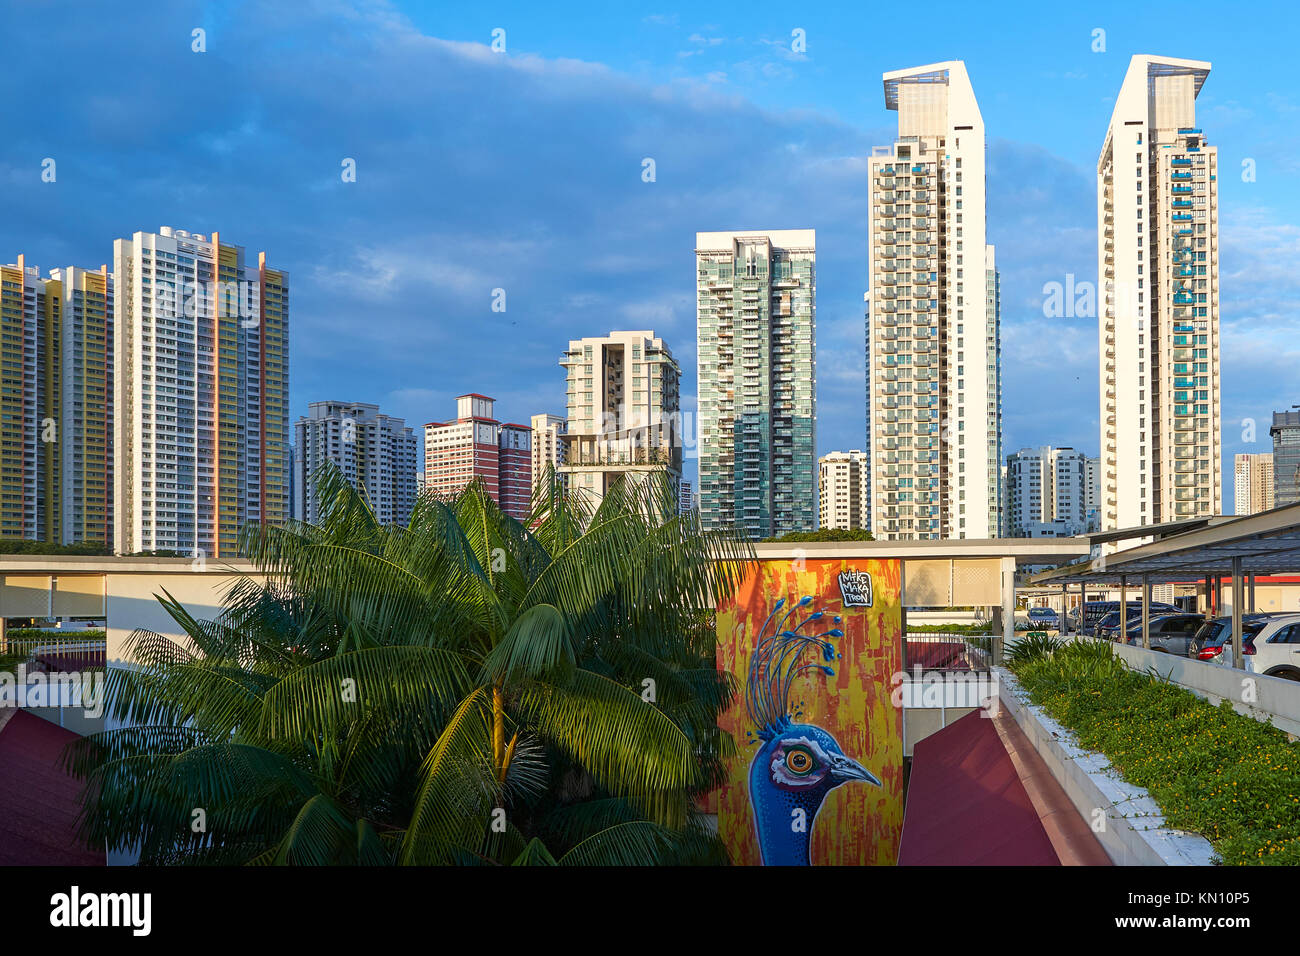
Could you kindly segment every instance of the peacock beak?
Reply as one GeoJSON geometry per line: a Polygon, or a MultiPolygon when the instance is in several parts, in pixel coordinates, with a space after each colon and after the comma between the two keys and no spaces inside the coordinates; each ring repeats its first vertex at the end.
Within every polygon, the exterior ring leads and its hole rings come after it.
{"type": "Polygon", "coordinates": [[[866,782],[879,787],[883,785],[879,779],[859,763],[846,756],[837,756],[830,769],[830,775],[837,783],[855,780],[866,782]]]}

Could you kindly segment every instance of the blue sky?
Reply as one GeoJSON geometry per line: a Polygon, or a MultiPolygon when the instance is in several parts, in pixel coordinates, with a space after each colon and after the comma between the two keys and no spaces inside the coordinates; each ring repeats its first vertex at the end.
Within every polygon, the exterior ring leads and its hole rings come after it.
{"type": "Polygon", "coordinates": [[[8,87],[0,165],[6,201],[0,224],[0,258],[51,266],[108,262],[113,238],[168,224],[235,240],[291,272],[291,399],[295,418],[314,399],[373,400],[414,425],[448,416],[454,395],[473,390],[497,396],[502,418],[563,411],[563,374],[556,361],[569,338],[619,328],[655,328],[683,364],[683,400],[692,411],[695,392],[693,244],[695,230],[814,227],[818,232],[819,453],[864,443],[862,295],[865,283],[865,154],[893,138],[894,115],[883,108],[881,72],[957,57],[966,61],[988,130],[989,231],[1003,276],[1005,448],[1051,443],[1098,451],[1096,320],[1043,318],[1043,283],[1095,279],[1095,163],[1118,86],[1134,52],[1210,59],[1214,68],[1198,102],[1198,123],[1221,151],[1225,507],[1231,511],[1231,453],[1268,450],[1268,414],[1299,401],[1294,305],[1300,298],[1300,136],[1290,8],[1268,2],[1234,9],[1191,2],[1146,11],[1102,3],[1061,11],[1040,4],[882,5],[700,4],[681,7],[515,3],[141,3],[92,17],[78,4],[8,0],[0,46],[8,87]],[[57,160],[57,182],[40,181],[43,158],[57,160]],[[1246,417],[1261,423],[1254,444],[1241,441],[1246,417]],[[492,289],[506,289],[506,313],[491,311],[492,289]],[[642,182],[642,158],[656,159],[656,182],[642,182]],[[207,52],[192,52],[192,29],[205,29],[207,52]],[[356,183],[340,180],[343,159],[356,160],[356,183]],[[489,49],[496,28],[505,31],[506,54],[489,49]],[[791,51],[792,30],[804,30],[806,53],[791,51]],[[1244,159],[1254,160],[1255,182],[1237,176],[1244,159]],[[1105,52],[1093,52],[1096,29],[1105,30],[1105,52]]]}

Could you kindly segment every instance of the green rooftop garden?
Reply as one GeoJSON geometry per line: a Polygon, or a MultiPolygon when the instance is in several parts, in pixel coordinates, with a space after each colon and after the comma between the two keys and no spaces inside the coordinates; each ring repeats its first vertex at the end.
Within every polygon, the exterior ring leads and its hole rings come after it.
{"type": "Polygon", "coordinates": [[[1300,743],[1290,742],[1282,730],[1239,713],[1226,700],[1216,706],[1155,674],[1130,670],[1105,643],[1075,642],[1064,644],[1049,638],[1026,638],[1008,648],[1007,663],[1037,705],[1076,734],[1081,746],[1105,755],[1125,781],[1148,789],[1171,827],[1201,834],[1211,843],[1224,864],[1300,865],[1300,743]]]}

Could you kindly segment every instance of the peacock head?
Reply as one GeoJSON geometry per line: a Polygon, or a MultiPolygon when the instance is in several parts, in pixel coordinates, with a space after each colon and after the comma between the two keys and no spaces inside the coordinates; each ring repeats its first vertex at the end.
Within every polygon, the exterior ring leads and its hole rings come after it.
{"type": "MultiPolygon", "coordinates": [[[[749,734],[752,743],[760,744],[750,768],[750,792],[764,863],[808,864],[811,827],[828,792],[844,783],[857,780],[880,786],[880,779],[844,753],[833,735],[819,726],[798,721],[803,709],[789,705],[789,694],[795,678],[807,672],[834,675],[833,663],[841,657],[831,640],[844,635],[838,626],[816,633],[804,633],[807,626],[826,621],[826,611],[807,611],[813,599],[805,596],[779,618],[786,600],[779,600],[762,628],[749,668],[745,694],[747,711],[756,729],[749,734]],[[792,627],[785,626],[799,612],[808,615],[792,627]]],[[[839,625],[842,619],[833,616],[829,623],[839,625]]]]}
{"type": "Polygon", "coordinates": [[[858,762],[844,754],[839,744],[831,734],[816,725],[792,724],[784,732],[768,741],[760,751],[766,762],[765,775],[773,787],[796,798],[793,802],[812,810],[818,808],[829,791],[849,781],[861,781],[880,786],[882,782],[858,762]]]}

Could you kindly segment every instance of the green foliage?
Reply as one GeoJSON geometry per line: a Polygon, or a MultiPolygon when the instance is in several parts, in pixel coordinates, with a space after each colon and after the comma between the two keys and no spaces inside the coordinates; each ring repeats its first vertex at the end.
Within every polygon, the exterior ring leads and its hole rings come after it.
{"type": "Polygon", "coordinates": [[[17,642],[30,642],[37,641],[50,644],[71,643],[79,643],[105,639],[106,634],[105,630],[89,628],[72,630],[10,627],[5,630],[5,639],[17,642]]]}
{"type": "Polygon", "coordinates": [[[497,864],[538,865],[725,862],[725,855],[694,809],[697,797],[717,784],[735,743],[717,730],[717,716],[735,697],[731,679],[716,670],[712,607],[736,586],[753,554],[745,544],[701,529],[697,512],[679,515],[667,480],[618,484],[595,508],[544,481],[528,522],[512,520],[476,483],[450,503],[422,497],[405,527],[381,527],[365,500],[335,471],[316,475],[324,512],[319,525],[245,529],[240,544],[265,579],[243,578],[228,592],[218,619],[200,621],[164,591],[158,599],[190,640],[187,647],[148,631],[133,635],[129,652],[140,668],[110,672],[110,710],[129,728],[92,736],[72,745],[67,765],[87,783],[82,833],[89,842],[117,849],[139,844],[143,863],[374,864],[497,864]],[[195,807],[204,810],[206,830],[192,828],[195,807]]]}
{"type": "Polygon", "coordinates": [[[783,543],[836,542],[873,541],[874,537],[867,529],[820,529],[815,531],[795,532],[788,532],[782,535],[763,539],[764,542],[783,543]]]}
{"type": "Polygon", "coordinates": [[[1236,712],[1227,700],[1216,706],[1154,673],[1129,670],[1106,642],[1078,641],[1011,666],[1035,703],[1077,734],[1081,746],[1104,754],[1126,781],[1149,790],[1171,827],[1203,834],[1225,864],[1300,864],[1300,746],[1275,727],[1236,712]]]}
{"type": "Polygon", "coordinates": [[[1004,660],[1008,666],[1014,668],[1047,657],[1064,645],[1064,641],[1054,639],[1040,632],[1034,632],[1011,642],[1004,648],[1004,660]]]}
{"type": "Polygon", "coordinates": [[[908,633],[934,633],[968,635],[988,635],[992,633],[992,622],[977,622],[966,624],[922,624],[916,625],[909,623],[907,629],[908,633]]]}
{"type": "Polygon", "coordinates": [[[102,556],[112,554],[111,549],[104,545],[88,542],[69,544],[62,544],[25,539],[3,538],[0,542],[0,554],[66,555],[102,556]]]}

